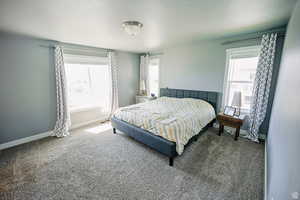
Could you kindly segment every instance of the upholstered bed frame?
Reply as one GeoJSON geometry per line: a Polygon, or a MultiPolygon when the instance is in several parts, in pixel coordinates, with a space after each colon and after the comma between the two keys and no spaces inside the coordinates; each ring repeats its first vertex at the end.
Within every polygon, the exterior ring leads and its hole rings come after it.
{"type": "MultiPolygon", "coordinates": [[[[127,134],[136,140],[148,146],[165,155],[169,157],[169,165],[173,167],[173,159],[178,155],[176,151],[176,144],[159,136],[157,136],[150,132],[128,123],[119,119],[112,117],[111,121],[113,128],[113,133],[116,133],[116,129],[127,134]]],[[[179,98],[191,98],[202,99],[210,103],[214,108],[216,112],[218,103],[218,92],[214,92],[189,90],[176,89],[162,88],[160,90],[160,96],[163,96],[179,98]]],[[[190,139],[189,143],[187,145],[198,138],[201,133],[205,132],[209,126],[211,126],[214,120],[211,122],[199,132],[199,134],[190,139]]]]}

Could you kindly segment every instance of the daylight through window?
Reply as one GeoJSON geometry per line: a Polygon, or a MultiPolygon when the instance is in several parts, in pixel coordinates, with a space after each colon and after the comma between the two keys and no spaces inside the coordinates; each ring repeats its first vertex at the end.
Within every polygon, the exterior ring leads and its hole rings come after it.
{"type": "Polygon", "coordinates": [[[160,62],[159,58],[150,58],[149,69],[148,67],[149,73],[148,71],[149,79],[149,86],[150,94],[155,94],[155,96],[159,96],[159,66],[160,62]]]}
{"type": "Polygon", "coordinates": [[[235,92],[242,92],[242,100],[241,111],[245,114],[249,113],[252,97],[253,84],[255,79],[255,77],[258,61],[260,46],[254,46],[252,47],[248,47],[232,49],[227,50],[227,68],[225,76],[224,91],[224,97],[223,102],[224,106],[229,105],[230,106],[235,92]]]}
{"type": "Polygon", "coordinates": [[[74,111],[90,109],[96,108],[101,109],[104,113],[108,112],[109,104],[110,89],[109,74],[109,68],[107,63],[103,62],[98,63],[85,61],[83,62],[79,59],[75,59],[70,61],[65,63],[66,70],[68,91],[69,105],[71,112],[74,111]]]}

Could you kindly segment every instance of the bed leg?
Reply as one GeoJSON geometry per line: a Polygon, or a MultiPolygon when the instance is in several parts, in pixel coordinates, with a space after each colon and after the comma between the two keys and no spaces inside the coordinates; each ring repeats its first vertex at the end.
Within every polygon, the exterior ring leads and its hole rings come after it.
{"type": "Polygon", "coordinates": [[[113,128],[113,133],[116,134],[116,130],[117,129],[113,128]]]}
{"type": "Polygon", "coordinates": [[[198,135],[194,136],[194,141],[195,143],[198,139],[198,135]]]}
{"type": "Polygon", "coordinates": [[[174,158],[173,157],[169,157],[169,166],[173,166],[174,158]]]}

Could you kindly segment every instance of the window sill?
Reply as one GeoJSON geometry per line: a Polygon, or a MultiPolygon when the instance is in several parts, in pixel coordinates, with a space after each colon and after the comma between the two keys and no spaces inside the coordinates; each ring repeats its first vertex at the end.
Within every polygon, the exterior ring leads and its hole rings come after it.
{"type": "Polygon", "coordinates": [[[88,106],[86,107],[81,107],[75,108],[71,109],[73,108],[70,109],[70,113],[76,113],[89,111],[93,110],[97,110],[97,109],[101,110],[104,108],[97,106],[88,106]]]}

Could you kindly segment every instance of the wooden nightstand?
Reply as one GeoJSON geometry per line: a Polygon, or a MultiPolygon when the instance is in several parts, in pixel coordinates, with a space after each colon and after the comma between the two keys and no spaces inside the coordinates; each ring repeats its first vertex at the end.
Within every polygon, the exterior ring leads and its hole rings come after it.
{"type": "Polygon", "coordinates": [[[219,137],[224,130],[224,126],[228,126],[231,127],[236,128],[236,132],[235,135],[234,140],[237,140],[239,136],[240,130],[240,128],[243,124],[243,119],[240,117],[235,117],[226,115],[222,113],[220,113],[217,115],[217,119],[219,122],[219,137]]]}
{"type": "Polygon", "coordinates": [[[143,96],[137,95],[136,98],[136,103],[141,103],[149,101],[156,99],[156,97],[147,96],[143,96]]]}

